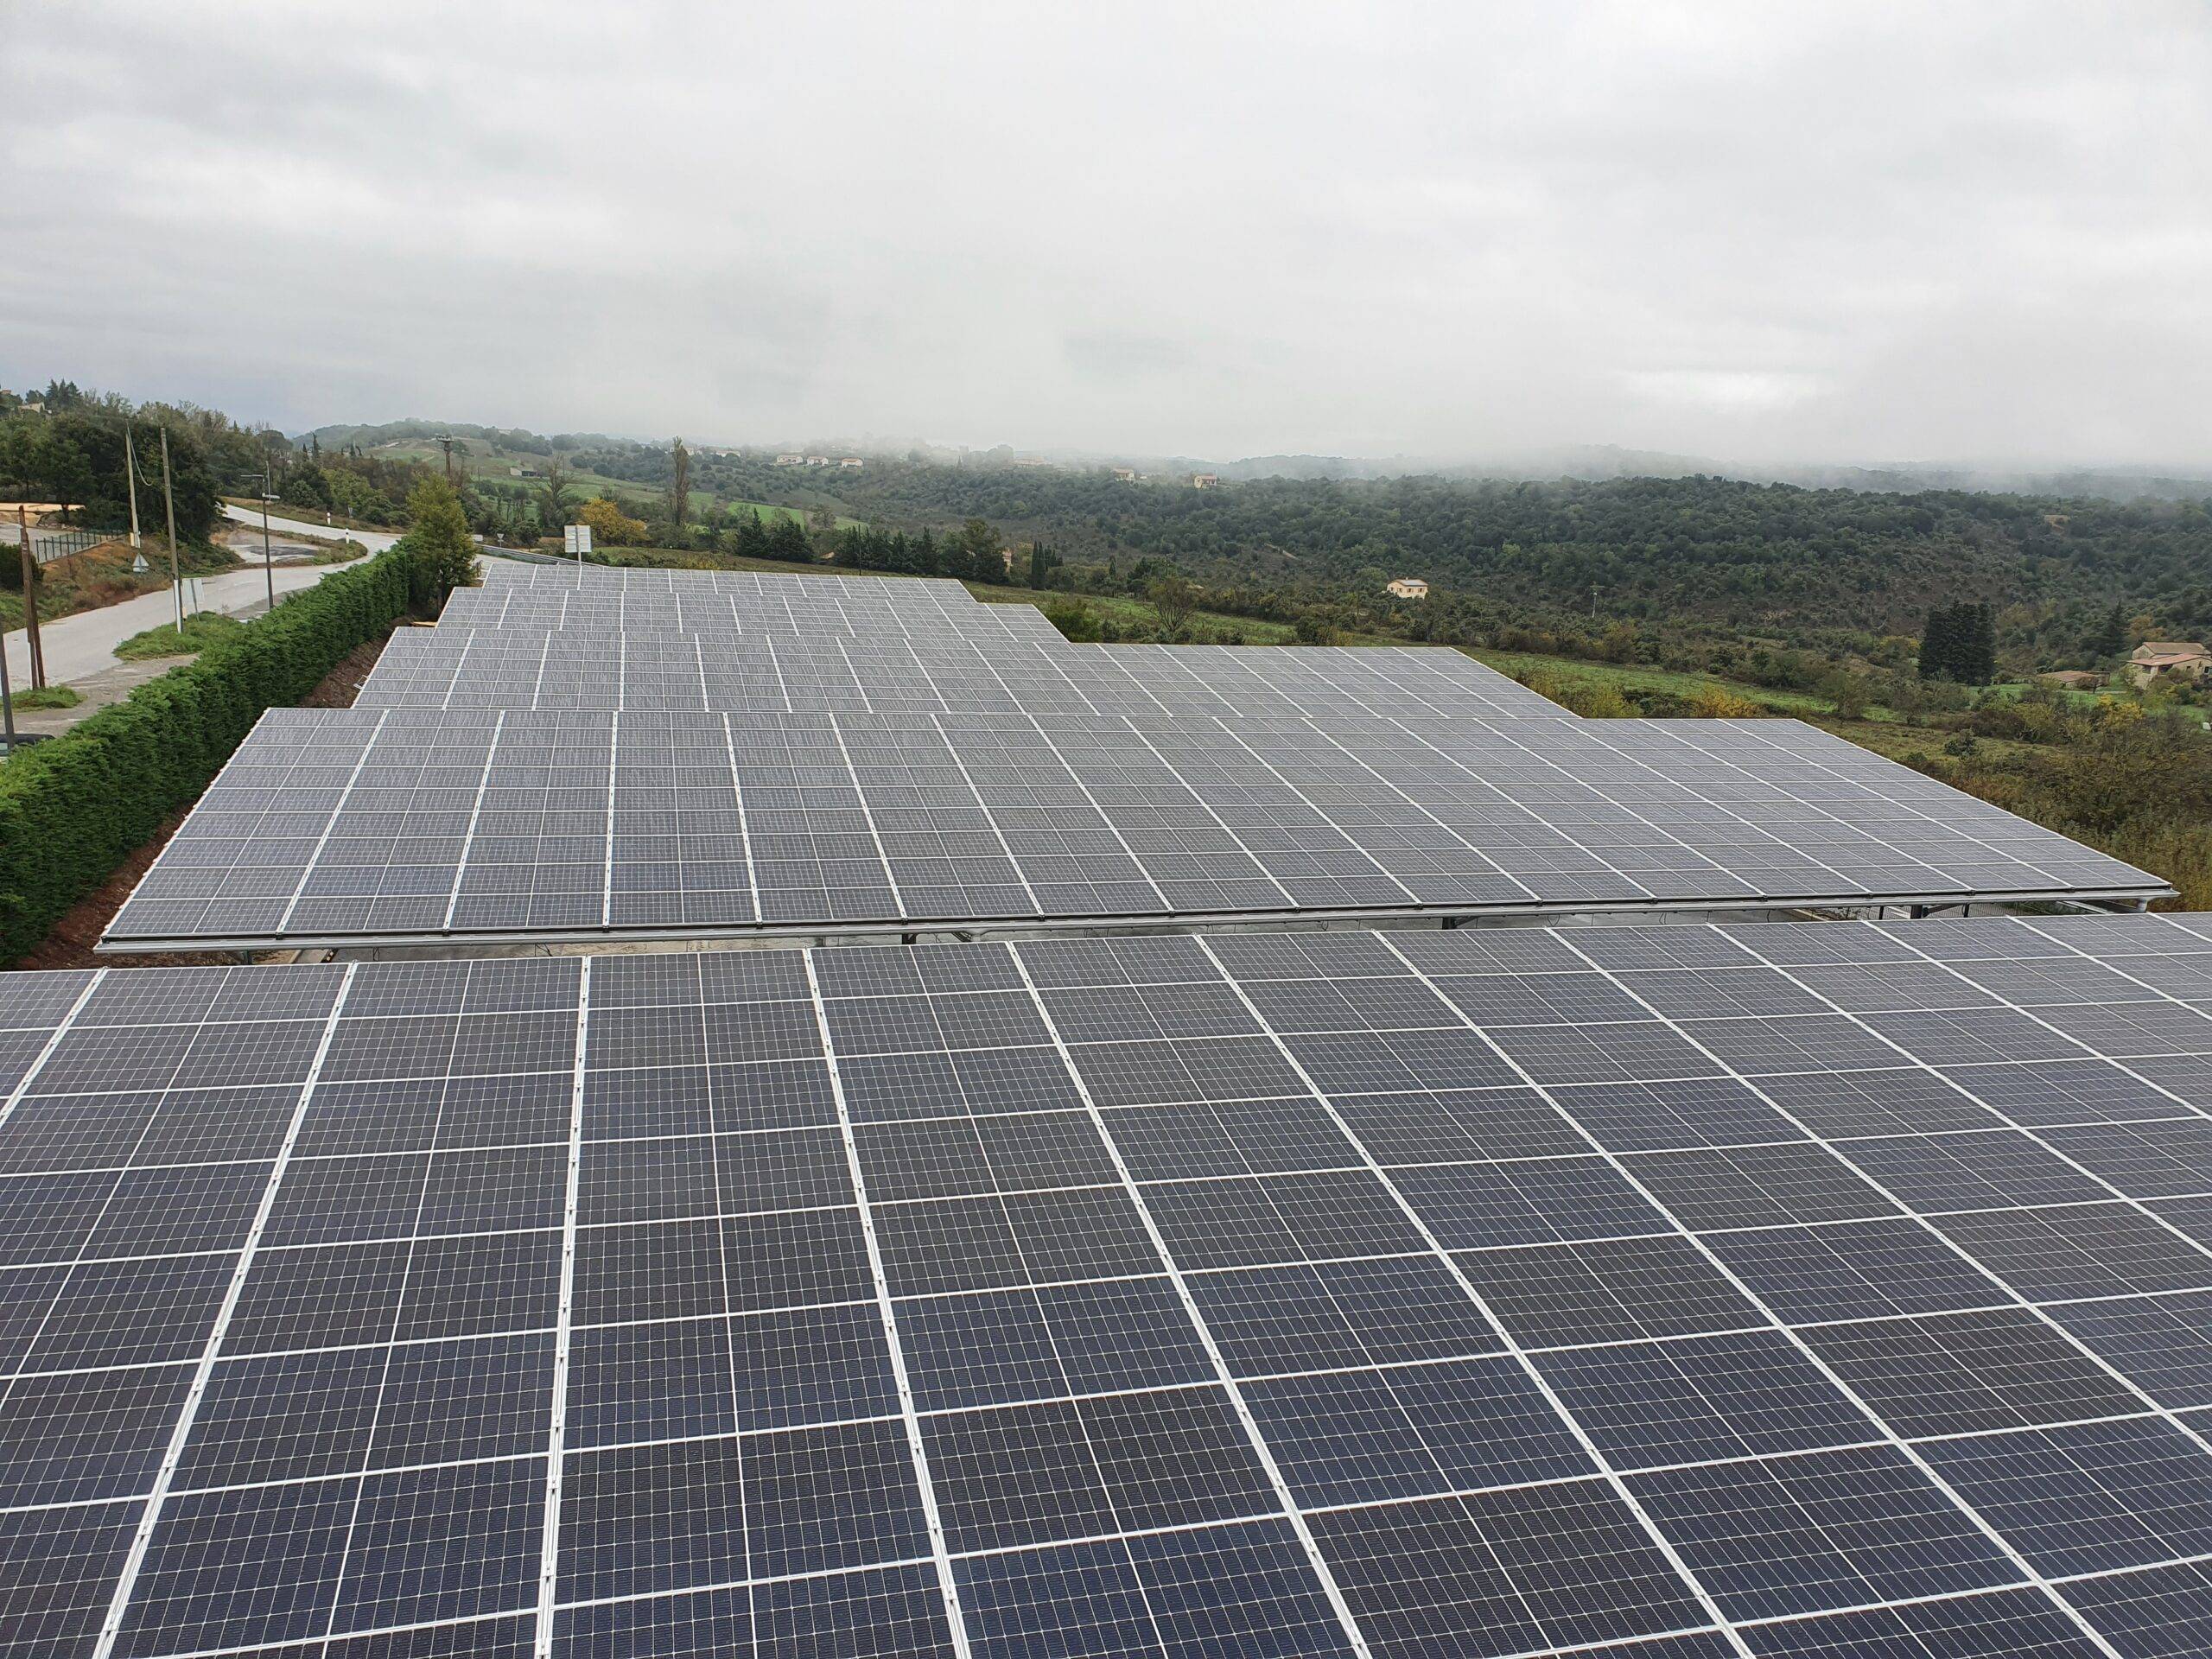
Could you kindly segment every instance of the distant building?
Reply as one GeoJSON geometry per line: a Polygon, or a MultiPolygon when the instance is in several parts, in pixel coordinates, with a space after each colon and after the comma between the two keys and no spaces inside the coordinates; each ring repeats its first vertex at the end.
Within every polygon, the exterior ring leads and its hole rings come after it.
{"type": "Polygon", "coordinates": [[[2104,676],[2085,671],[2062,671],[2040,674],[2037,677],[2043,683],[2064,689],[2082,690],[2094,690],[2104,684],[2104,676]]]}
{"type": "Polygon", "coordinates": [[[810,455],[805,458],[804,464],[810,467],[824,467],[830,465],[830,458],[823,455],[810,455]]]}
{"type": "Polygon", "coordinates": [[[1136,480],[1137,475],[1135,469],[1127,467],[1116,467],[1111,469],[1113,478],[1117,481],[1132,482],[1136,480]]]}
{"type": "Polygon", "coordinates": [[[1192,474],[1191,483],[1193,487],[1198,489],[1210,489],[1217,486],[1219,481],[1217,474],[1209,473],[1192,474]]]}
{"type": "Polygon", "coordinates": [[[807,458],[802,454],[787,453],[776,454],[773,464],[779,467],[793,467],[804,465],[807,458]]]}
{"type": "Polygon", "coordinates": [[[2212,651],[2197,642],[2147,641],[2138,646],[2130,658],[2127,671],[2137,688],[2145,688],[2164,676],[2196,682],[2203,678],[2209,667],[2212,667],[2212,651]]]}
{"type": "Polygon", "coordinates": [[[1048,460],[1037,458],[1017,458],[1011,462],[1012,466],[1018,468],[1033,469],[1052,469],[1057,464],[1048,460]]]}
{"type": "Polygon", "coordinates": [[[1425,599],[1428,593],[1428,584],[1425,580],[1417,578],[1396,578],[1386,583],[1386,590],[1395,597],[1411,600],[1425,599]]]}
{"type": "Polygon", "coordinates": [[[840,459],[838,465],[843,469],[861,469],[864,466],[864,459],[858,457],[847,457],[840,459]]]}

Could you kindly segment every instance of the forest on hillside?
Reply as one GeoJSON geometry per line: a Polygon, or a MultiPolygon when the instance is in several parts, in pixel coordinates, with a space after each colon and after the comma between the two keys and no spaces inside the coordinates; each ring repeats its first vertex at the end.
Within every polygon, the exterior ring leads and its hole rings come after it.
{"type": "MultiPolygon", "coordinates": [[[[1146,559],[1170,564],[1211,586],[1361,600],[1389,576],[1421,576],[1440,594],[1535,627],[1629,620],[1646,627],[1821,645],[1872,635],[1916,635],[1933,607],[1986,603],[1999,613],[2001,642],[2023,666],[2063,663],[2088,655],[2114,606],[2184,638],[2212,629],[2212,512],[2200,501],[2131,502],[1945,491],[1896,493],[1809,489],[1707,477],[1504,484],[1417,476],[1368,480],[1266,479],[1199,490],[1185,484],[1122,482],[1103,472],[963,467],[873,459],[860,471],[799,474],[751,454],[694,454],[692,488],[806,505],[832,490],[839,509],[875,524],[909,530],[988,518],[1015,541],[1048,539],[1066,566],[1123,570],[1146,559]]],[[[669,452],[656,446],[620,445],[579,452],[579,465],[645,484],[665,481],[669,452]]]]}

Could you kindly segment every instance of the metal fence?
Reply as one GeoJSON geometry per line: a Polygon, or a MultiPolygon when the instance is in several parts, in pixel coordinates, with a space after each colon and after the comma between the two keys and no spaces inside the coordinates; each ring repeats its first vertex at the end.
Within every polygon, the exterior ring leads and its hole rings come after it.
{"type": "MultiPolygon", "coordinates": [[[[72,529],[53,529],[34,525],[29,530],[34,559],[41,566],[108,543],[127,541],[126,532],[72,529]]],[[[22,543],[18,526],[11,523],[0,525],[0,544],[13,550],[22,543]]]]}

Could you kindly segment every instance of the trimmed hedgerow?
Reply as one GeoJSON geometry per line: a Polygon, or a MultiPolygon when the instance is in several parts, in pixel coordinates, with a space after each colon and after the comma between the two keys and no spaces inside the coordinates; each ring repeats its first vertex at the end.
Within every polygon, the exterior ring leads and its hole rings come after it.
{"type": "Polygon", "coordinates": [[[49,741],[21,752],[0,767],[0,960],[14,961],[38,944],[66,911],[96,888],[175,811],[197,798],[268,708],[298,702],[351,651],[387,632],[409,605],[408,552],[401,546],[356,569],[335,573],[242,630],[49,741]]]}

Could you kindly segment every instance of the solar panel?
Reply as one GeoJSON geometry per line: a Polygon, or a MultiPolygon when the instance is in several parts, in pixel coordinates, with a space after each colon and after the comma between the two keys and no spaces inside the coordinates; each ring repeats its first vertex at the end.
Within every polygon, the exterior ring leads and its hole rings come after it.
{"type": "MultiPolygon", "coordinates": [[[[1057,639],[1058,633],[1035,607],[1025,604],[982,605],[961,592],[958,603],[913,601],[899,583],[863,584],[860,592],[734,593],[703,587],[675,588],[585,582],[581,584],[509,585],[454,589],[440,616],[442,626],[543,630],[575,626],[630,632],[764,632],[789,637],[827,632],[865,636],[970,632],[1057,639]]],[[[836,579],[830,586],[843,588],[848,579],[836,579]]]]}
{"type": "Polygon", "coordinates": [[[2204,1562],[2212,1554],[2212,932],[2201,921],[2139,919],[1183,937],[939,947],[8,976],[0,1005],[0,1654],[12,1656],[1167,1655],[2184,1655],[2212,1650],[2204,1562]]]}
{"type": "Polygon", "coordinates": [[[1338,715],[1573,718],[1564,708],[1459,652],[1442,649],[1311,648],[1071,645],[1045,624],[1039,639],[992,626],[871,636],[840,634],[832,627],[793,633],[689,632],[632,627],[470,628],[448,624],[395,633],[362,688],[355,707],[434,709],[781,710],[987,712],[994,710],[1157,715],[1338,715]]]}
{"type": "Polygon", "coordinates": [[[935,715],[431,712],[273,709],[229,763],[109,927],[106,949],[360,941],[874,928],[911,932],[911,925],[1446,911],[1470,912],[2161,891],[2154,878],[1808,728],[1784,721],[1283,721],[1027,715],[981,723],[935,715]]]}

